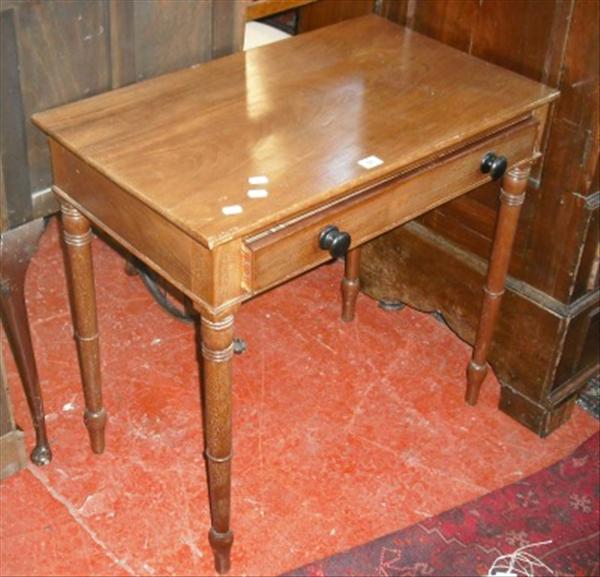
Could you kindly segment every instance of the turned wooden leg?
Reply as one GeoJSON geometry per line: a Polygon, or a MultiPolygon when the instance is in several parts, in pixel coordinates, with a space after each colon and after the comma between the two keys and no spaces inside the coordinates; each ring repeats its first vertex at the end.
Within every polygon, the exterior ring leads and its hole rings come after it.
{"type": "Polygon", "coordinates": [[[107,416],[102,404],[102,398],[98,333],[93,267],[91,249],[92,233],[89,221],[76,209],[67,203],[61,205],[64,244],[66,251],[67,274],[69,282],[74,329],[78,352],[85,402],[84,421],[89,433],[91,447],[94,453],[103,453],[105,445],[105,428],[107,416]]]}
{"type": "Polygon", "coordinates": [[[361,246],[351,250],[346,254],[345,263],[345,273],[341,283],[342,297],[342,320],[348,322],[354,320],[356,302],[359,291],[359,278],[361,251],[361,246]]]}
{"type": "Polygon", "coordinates": [[[520,211],[525,197],[525,190],[530,168],[513,168],[503,178],[500,199],[500,207],[487,278],[481,314],[472,357],[467,369],[467,379],[466,400],[471,406],[477,403],[480,387],[488,371],[487,357],[494,330],[503,293],[520,211]]]}
{"type": "Polygon", "coordinates": [[[232,378],[233,336],[234,316],[229,314],[214,317],[203,313],[201,320],[201,346],[203,362],[203,380],[206,446],[205,453],[207,464],[212,525],[209,534],[209,541],[214,554],[216,571],[221,574],[229,571],[230,563],[230,553],[233,541],[233,534],[230,528],[231,463],[232,455],[232,425],[231,421],[232,403],[231,383],[232,378]]]}
{"type": "Polygon", "coordinates": [[[0,284],[0,307],[3,324],[20,376],[31,416],[36,436],[36,444],[31,454],[31,460],[37,465],[45,465],[51,462],[52,455],[47,436],[44,408],[32,343],[25,301],[25,279],[28,266],[44,228],[43,219],[38,219],[2,234],[0,241],[0,256],[2,262],[0,284]]]}

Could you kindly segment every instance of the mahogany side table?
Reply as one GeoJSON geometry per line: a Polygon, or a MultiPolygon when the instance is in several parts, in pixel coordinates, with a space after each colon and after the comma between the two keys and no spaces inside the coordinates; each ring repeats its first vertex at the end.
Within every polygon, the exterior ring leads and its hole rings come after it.
{"type": "Polygon", "coordinates": [[[231,378],[234,315],[242,302],[330,259],[346,256],[346,268],[342,282],[343,320],[352,321],[358,290],[358,270],[361,244],[493,179],[502,179],[499,215],[476,344],[467,372],[466,402],[474,405],[487,368],[486,357],[498,311],[530,164],[536,160],[549,103],[558,97],[557,91],[465,54],[375,16],[366,16],[270,45],[217,60],[35,115],[33,120],[50,138],[56,196],[60,199],[74,322],[86,405],[84,417],[94,453],[102,453],[107,415],[102,403],[94,284],[90,246],[92,225],[98,227],[189,297],[200,315],[207,467],[212,521],[209,536],[218,573],[229,570],[233,534],[229,525],[232,445],[231,378]]]}

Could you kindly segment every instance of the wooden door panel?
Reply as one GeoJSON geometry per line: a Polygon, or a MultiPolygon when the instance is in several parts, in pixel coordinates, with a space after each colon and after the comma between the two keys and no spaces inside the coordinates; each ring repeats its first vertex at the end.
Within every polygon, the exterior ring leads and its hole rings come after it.
{"type": "Polygon", "coordinates": [[[14,14],[14,10],[3,10],[0,15],[0,79],[0,148],[2,167],[2,205],[2,230],[12,228],[24,223],[32,218],[32,201],[30,195],[30,187],[27,155],[25,119],[23,113],[23,101],[19,79],[19,66],[14,14]]]}
{"type": "Polygon", "coordinates": [[[211,26],[212,6],[210,2],[198,2],[194,0],[188,0],[149,2],[145,0],[135,0],[129,7],[133,12],[133,29],[136,81],[153,77],[211,59],[211,26]]]}
{"type": "Polygon", "coordinates": [[[479,0],[462,0],[451,2],[444,0],[431,0],[424,2],[417,2],[414,8],[414,13],[408,17],[407,23],[411,28],[461,50],[466,52],[470,51],[472,40],[472,34],[476,27],[479,10],[479,0]]]}

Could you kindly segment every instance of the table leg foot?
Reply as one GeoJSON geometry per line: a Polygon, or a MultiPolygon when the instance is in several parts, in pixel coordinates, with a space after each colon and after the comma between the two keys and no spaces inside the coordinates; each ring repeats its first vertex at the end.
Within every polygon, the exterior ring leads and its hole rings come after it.
{"type": "Polygon", "coordinates": [[[233,532],[229,531],[225,533],[219,533],[212,528],[209,530],[209,542],[214,554],[215,570],[220,574],[225,574],[229,572],[230,568],[230,554],[233,542],[233,532]]]}
{"type": "Polygon", "coordinates": [[[341,283],[342,297],[342,320],[346,322],[350,322],[354,319],[356,302],[360,287],[359,276],[360,267],[361,247],[358,247],[351,250],[346,254],[345,265],[345,272],[341,283]]]}
{"type": "Polygon", "coordinates": [[[487,356],[496,324],[513,246],[519,216],[525,195],[525,190],[530,167],[522,168],[518,167],[511,170],[504,176],[500,197],[501,202],[487,277],[481,314],[472,357],[467,369],[467,375],[466,402],[471,405],[475,405],[478,399],[480,387],[487,373],[487,356]]]}
{"type": "Polygon", "coordinates": [[[52,453],[49,445],[46,441],[35,446],[30,455],[31,461],[35,464],[39,466],[44,466],[50,463],[52,459],[52,453]]]}
{"type": "Polygon", "coordinates": [[[488,371],[488,367],[487,364],[483,365],[477,365],[474,361],[470,361],[467,370],[467,389],[465,399],[468,404],[472,406],[476,405],[478,398],[480,387],[486,376],[488,371]]]}
{"type": "Polygon", "coordinates": [[[86,409],[84,412],[84,422],[88,432],[91,448],[94,453],[99,454],[103,453],[105,446],[105,431],[107,416],[106,411],[102,409],[96,412],[90,411],[86,409]]]}
{"type": "Polygon", "coordinates": [[[84,422],[89,434],[91,447],[94,453],[103,453],[105,445],[105,429],[107,416],[102,404],[102,395],[97,317],[92,256],[91,249],[92,233],[89,221],[75,207],[63,202],[61,206],[63,237],[66,253],[67,272],[74,328],[78,351],[81,376],[85,401],[84,422]]]}

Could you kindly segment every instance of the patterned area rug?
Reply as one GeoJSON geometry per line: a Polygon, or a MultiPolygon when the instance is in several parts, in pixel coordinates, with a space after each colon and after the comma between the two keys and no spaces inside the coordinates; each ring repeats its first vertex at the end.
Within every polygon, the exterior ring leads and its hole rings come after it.
{"type": "MultiPolygon", "coordinates": [[[[552,543],[527,550],[550,568],[555,576],[596,576],[600,574],[599,494],[600,484],[599,457],[600,433],[597,433],[570,455],[552,466],[518,482],[502,488],[473,501],[400,531],[347,551],[308,565],[286,574],[290,576],[345,576],[376,575],[381,577],[402,576],[486,576],[496,557],[511,553],[522,546],[552,539],[552,543]]],[[[535,576],[552,575],[547,570],[536,568],[535,576]]]]}

